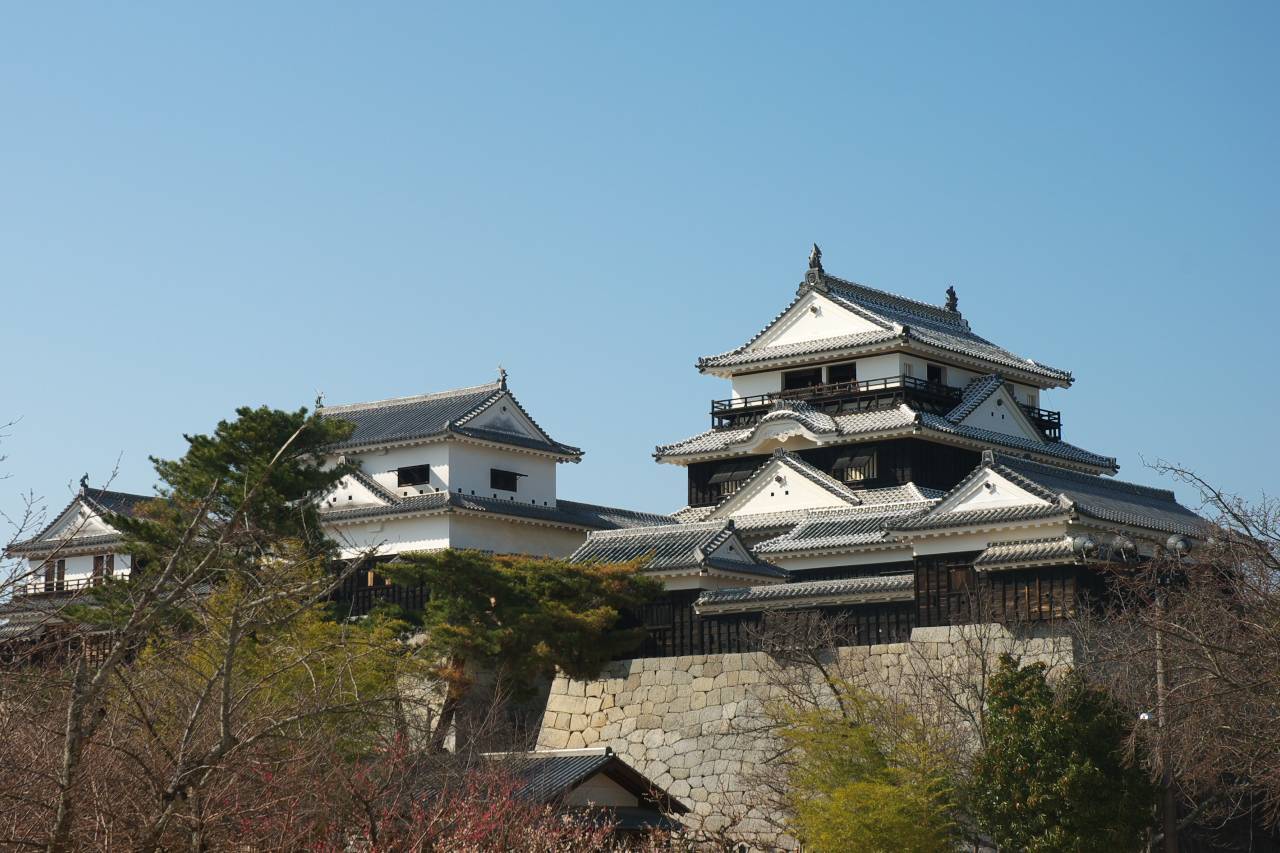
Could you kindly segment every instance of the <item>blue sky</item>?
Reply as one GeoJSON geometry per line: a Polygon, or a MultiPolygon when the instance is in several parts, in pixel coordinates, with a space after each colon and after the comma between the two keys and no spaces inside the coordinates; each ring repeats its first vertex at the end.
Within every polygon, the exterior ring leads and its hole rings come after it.
{"type": "Polygon", "coordinates": [[[18,490],[33,489],[59,507],[84,470],[98,483],[120,458],[119,488],[147,491],[153,481],[147,454],[180,455],[182,433],[206,431],[240,404],[307,405],[320,390],[334,404],[489,382],[502,362],[519,398],[557,439],[587,448],[582,465],[561,467],[561,496],[660,511],[683,504],[683,469],[653,463],[652,447],[706,429],[709,398],[726,396],[727,384],[694,371],[695,357],[740,345],[791,299],[815,239],[830,273],[937,303],[951,283],[976,331],[1015,351],[1075,372],[1076,387],[1047,395],[1045,406],[1062,409],[1067,440],[1120,458],[1123,478],[1154,482],[1141,459],[1176,459],[1246,496],[1274,487],[1280,188],[1276,4],[767,4],[397,5],[229,4],[11,5],[0,33],[0,331],[10,357],[0,375],[0,420],[21,419],[5,442],[0,508],[13,510],[18,490]]]}

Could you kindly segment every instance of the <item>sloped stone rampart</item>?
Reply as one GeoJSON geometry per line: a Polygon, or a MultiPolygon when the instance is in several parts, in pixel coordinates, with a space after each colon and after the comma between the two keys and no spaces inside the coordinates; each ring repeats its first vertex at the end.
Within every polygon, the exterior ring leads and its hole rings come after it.
{"type": "MultiPolygon", "coordinates": [[[[691,807],[695,826],[713,832],[731,829],[737,837],[777,838],[777,829],[757,807],[754,774],[777,746],[763,726],[762,704],[779,695],[777,665],[763,652],[638,659],[614,662],[596,679],[586,681],[557,677],[552,684],[538,738],[538,749],[555,749],[609,746],[636,768],[691,807]]],[[[1061,635],[1015,637],[997,625],[914,629],[910,642],[833,650],[843,672],[858,673],[861,684],[910,701],[907,694],[924,680],[974,672],[976,658],[992,658],[1006,651],[1025,661],[1041,660],[1055,667],[1072,663],[1071,642],[1061,635]]]]}

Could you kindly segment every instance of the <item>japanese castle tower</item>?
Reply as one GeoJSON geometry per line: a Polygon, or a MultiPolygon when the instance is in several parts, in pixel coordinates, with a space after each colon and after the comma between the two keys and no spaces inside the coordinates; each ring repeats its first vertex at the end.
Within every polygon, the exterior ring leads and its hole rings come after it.
{"type": "Polygon", "coordinates": [[[1171,546],[1169,537],[1195,537],[1204,522],[1166,491],[1115,480],[1117,460],[1063,441],[1060,413],[1039,408],[1041,391],[1071,386],[1072,374],[1010,352],[973,333],[951,287],[942,307],[916,301],[828,275],[816,244],[796,297],[742,347],[697,360],[698,371],[731,381],[729,396],[710,402],[711,429],[656,448],[655,459],[687,468],[687,505],[674,515],[682,523],[592,532],[573,560],[647,559],[647,570],[664,579],[668,594],[643,615],[651,636],[645,655],[670,655],[741,651],[748,647],[750,628],[771,610],[818,610],[844,615],[856,644],[905,641],[914,627],[975,621],[1044,621],[1068,616],[1085,593],[1103,587],[1103,567],[1171,546]]]}

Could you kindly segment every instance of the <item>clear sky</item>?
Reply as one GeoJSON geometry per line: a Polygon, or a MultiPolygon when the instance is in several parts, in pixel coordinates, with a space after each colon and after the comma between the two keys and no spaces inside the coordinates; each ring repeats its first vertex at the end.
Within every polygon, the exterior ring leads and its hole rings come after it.
{"type": "Polygon", "coordinates": [[[518,397],[555,438],[587,449],[583,463],[560,467],[561,496],[667,512],[683,505],[683,469],[653,463],[652,448],[707,428],[709,399],[727,395],[727,383],[695,372],[694,359],[742,344],[790,301],[816,239],[829,273],[939,304],[951,283],[974,330],[1017,352],[1075,372],[1076,386],[1046,395],[1044,406],[1063,410],[1065,439],[1121,459],[1121,478],[1154,481],[1142,458],[1179,460],[1231,490],[1254,495],[1277,484],[1280,143],[1280,5],[1273,3],[974,3],[849,5],[666,3],[600,4],[9,4],[0,30],[0,336],[8,356],[0,373],[0,420],[21,419],[5,442],[0,508],[13,510],[18,489],[33,489],[59,508],[83,471],[100,483],[120,458],[119,488],[146,492],[154,481],[147,454],[180,455],[182,433],[207,431],[240,404],[345,403],[489,382],[503,363],[518,397]]]}

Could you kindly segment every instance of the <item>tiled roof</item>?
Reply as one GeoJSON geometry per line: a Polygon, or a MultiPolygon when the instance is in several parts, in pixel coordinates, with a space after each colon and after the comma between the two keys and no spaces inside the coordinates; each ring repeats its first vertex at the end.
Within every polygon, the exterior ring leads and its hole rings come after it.
{"type": "Polygon", "coordinates": [[[155,495],[146,495],[86,487],[81,489],[61,511],[38,533],[23,541],[11,544],[6,554],[47,552],[62,548],[81,548],[96,545],[111,544],[119,541],[120,537],[116,534],[104,534],[53,539],[48,538],[56,525],[76,503],[82,502],[98,516],[114,514],[133,517],[144,503],[157,499],[155,495]]]}
{"type": "Polygon", "coordinates": [[[25,596],[0,603],[0,641],[19,639],[34,640],[41,636],[47,628],[67,624],[70,620],[61,612],[76,598],[77,593],[68,592],[61,594],[49,594],[34,596],[25,596]]]}
{"type": "MultiPolygon", "coordinates": [[[[809,428],[812,432],[836,439],[874,433],[912,430],[931,431],[951,435],[987,446],[1028,452],[1047,457],[1113,471],[1119,467],[1115,458],[1100,455],[1066,442],[1058,441],[1040,441],[952,422],[949,418],[927,412],[918,412],[904,403],[891,408],[847,413],[829,416],[836,428],[834,433],[809,428]]],[[[656,447],[654,457],[661,461],[728,451],[749,441],[759,425],[734,429],[709,430],[682,441],[656,447]]]]}
{"type": "MultiPolygon", "coordinates": [[[[690,809],[629,765],[608,747],[595,750],[587,749],[488,755],[491,759],[500,760],[520,783],[519,796],[541,803],[558,801],[589,779],[602,773],[634,796],[660,806],[661,810],[682,815],[690,809]]],[[[656,813],[656,809],[637,809],[633,807],[627,811],[632,820],[640,814],[656,813]]]]}
{"type": "Polygon", "coordinates": [[[590,534],[587,539],[568,559],[573,562],[623,562],[647,558],[643,568],[656,572],[700,568],[706,566],[742,573],[781,578],[787,576],[783,570],[758,560],[744,548],[740,560],[727,561],[723,558],[710,558],[710,554],[735,532],[732,521],[713,520],[696,523],[640,527],[615,531],[603,531],[590,534]]]}
{"type": "Polygon", "coordinates": [[[443,492],[400,498],[392,495],[392,502],[384,505],[322,510],[321,519],[326,524],[360,521],[380,517],[422,513],[460,511],[485,513],[565,524],[593,529],[612,529],[649,525],[676,524],[675,519],[662,515],[559,499],[554,506],[542,506],[514,501],[443,492]]]}
{"type": "MultiPolygon", "coordinates": [[[[915,422],[915,413],[903,404],[893,408],[837,415],[830,418],[835,426],[835,435],[848,436],[911,427],[915,422]]],[[[659,459],[722,451],[747,441],[758,427],[752,426],[736,429],[710,430],[685,440],[671,444],[658,446],[653,454],[659,459]]]]}
{"type": "Polygon", "coordinates": [[[377,481],[361,469],[357,468],[349,475],[356,481],[364,486],[377,496],[388,502],[395,502],[400,499],[395,493],[377,481]]]}
{"type": "Polygon", "coordinates": [[[779,531],[793,527],[804,519],[812,511],[806,509],[773,512],[745,514],[732,516],[736,527],[739,532],[758,536],[773,531],[779,531]]]}
{"type": "Polygon", "coordinates": [[[1065,536],[1039,539],[1031,539],[1001,542],[994,542],[975,559],[974,568],[980,570],[992,570],[1075,561],[1075,556],[1070,538],[1065,536]]]}
{"type": "Polygon", "coordinates": [[[963,391],[960,403],[946,415],[946,420],[958,424],[974,411],[1004,384],[1004,379],[997,374],[989,374],[974,379],[967,384],[963,391]]]}
{"type": "Polygon", "coordinates": [[[1041,441],[951,422],[947,418],[926,412],[920,412],[920,426],[926,429],[957,436],[987,445],[1030,452],[1092,467],[1115,471],[1119,467],[1116,458],[1100,455],[1063,441],[1041,441]]]}
{"type": "Polygon", "coordinates": [[[1070,373],[1014,354],[973,333],[968,323],[960,314],[941,307],[899,296],[825,274],[820,282],[802,284],[796,299],[748,342],[732,351],[699,359],[698,366],[700,370],[752,364],[775,359],[864,346],[901,338],[905,341],[915,340],[929,346],[1066,383],[1072,382],[1070,373]],[[883,328],[861,333],[786,345],[752,348],[764,333],[794,306],[803,295],[811,290],[821,292],[833,302],[883,328]]]}
{"type": "Polygon", "coordinates": [[[989,525],[1023,521],[1080,516],[1142,529],[1193,536],[1204,535],[1208,523],[1190,510],[1180,505],[1171,491],[1116,480],[1109,477],[1080,473],[1016,457],[984,451],[982,464],[959,483],[947,496],[959,493],[989,468],[1047,503],[1043,504],[1024,504],[956,511],[935,511],[898,522],[893,529],[906,531],[989,525]]]}
{"type": "Polygon", "coordinates": [[[1078,514],[1113,523],[1170,533],[1193,536],[1203,536],[1208,526],[1206,520],[1178,503],[1172,491],[1116,480],[1112,478],[1078,473],[1010,456],[994,454],[995,469],[1021,484],[1032,484],[1067,499],[1078,514]]]}
{"type": "Polygon", "coordinates": [[[780,584],[742,588],[710,590],[700,595],[695,605],[699,614],[730,610],[749,610],[765,606],[778,607],[826,606],[874,601],[910,601],[914,596],[914,578],[912,574],[898,574],[780,584]]]}
{"type": "Polygon", "coordinates": [[[1070,372],[1041,364],[1008,351],[973,333],[967,321],[957,312],[952,312],[940,307],[908,299],[852,282],[827,276],[828,296],[838,303],[844,303],[907,328],[909,337],[933,346],[1060,381],[1071,382],[1070,372]]]}
{"type": "Polygon", "coordinates": [[[850,349],[894,340],[901,337],[900,331],[888,329],[869,331],[839,336],[750,349],[745,346],[725,353],[700,358],[697,365],[700,369],[758,363],[778,359],[850,349]]]}
{"type": "Polygon", "coordinates": [[[897,522],[925,512],[936,500],[922,500],[908,503],[814,511],[790,532],[755,546],[755,551],[760,554],[782,554],[884,543],[890,540],[888,532],[897,522]]]}
{"type": "Polygon", "coordinates": [[[541,450],[559,455],[581,457],[581,449],[553,441],[494,429],[467,425],[477,416],[500,399],[508,398],[530,422],[538,426],[502,382],[498,382],[443,392],[364,403],[322,407],[319,411],[322,417],[340,419],[354,424],[354,431],[348,439],[332,446],[337,450],[432,438],[452,433],[504,444],[541,450]]]}
{"type": "Polygon", "coordinates": [[[1055,503],[1045,504],[1004,506],[915,516],[904,519],[894,524],[893,529],[906,531],[936,529],[956,527],[985,526],[1025,521],[1059,518],[1066,520],[1070,514],[1066,508],[1055,503]]]}
{"type": "Polygon", "coordinates": [[[671,517],[680,523],[693,523],[702,521],[716,509],[715,505],[708,505],[699,507],[687,506],[671,514],[671,517]]]}

